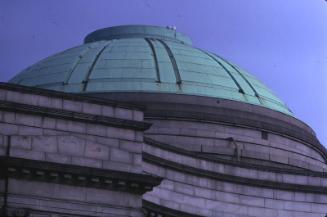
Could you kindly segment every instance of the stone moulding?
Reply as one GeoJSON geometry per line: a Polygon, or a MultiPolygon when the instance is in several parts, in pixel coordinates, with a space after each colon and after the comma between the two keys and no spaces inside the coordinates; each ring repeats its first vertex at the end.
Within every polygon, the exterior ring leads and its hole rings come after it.
{"type": "MultiPolygon", "coordinates": [[[[164,168],[168,168],[185,173],[208,178],[218,180],[240,184],[268,188],[284,190],[305,192],[319,194],[327,194],[327,187],[308,185],[297,184],[278,182],[276,181],[260,180],[232,175],[210,171],[193,167],[183,164],[178,163],[158,157],[148,153],[143,152],[142,156],[144,161],[148,163],[158,165],[164,168]]],[[[327,175],[326,173],[315,172],[311,172],[304,171],[303,173],[307,175],[312,176],[326,177],[327,175]]],[[[149,140],[147,137],[144,141],[149,145],[149,140]]],[[[151,141],[151,145],[154,144],[153,140],[151,141]]],[[[301,174],[300,170],[297,174],[301,174]]],[[[238,163],[241,164],[241,162],[238,163]]]]}
{"type": "Polygon", "coordinates": [[[277,124],[269,123],[269,120],[265,121],[262,121],[268,118],[266,117],[262,117],[256,113],[257,118],[253,119],[245,118],[249,115],[244,112],[230,110],[223,114],[210,114],[181,111],[155,110],[157,111],[145,111],[145,115],[146,119],[150,119],[179,120],[188,120],[200,122],[217,123],[222,123],[228,125],[247,128],[252,128],[257,129],[261,131],[271,132],[279,135],[301,141],[308,146],[314,149],[320,153],[327,162],[327,151],[317,139],[316,137],[304,130],[300,128],[290,124],[283,122],[277,124]],[[242,113],[239,118],[237,113],[242,113]],[[236,114],[231,114],[234,112],[236,114]]]}
{"type": "Polygon", "coordinates": [[[111,117],[96,115],[82,113],[51,108],[49,108],[18,103],[5,101],[0,100],[0,110],[15,112],[32,114],[37,115],[62,119],[68,119],[76,121],[86,122],[99,124],[116,127],[122,128],[135,129],[133,130],[143,131],[150,128],[151,124],[146,122],[140,121],[129,120],[111,117]]]}
{"type": "Polygon", "coordinates": [[[263,180],[259,180],[230,175],[205,170],[192,167],[174,162],[158,157],[152,155],[147,153],[143,153],[143,161],[153,164],[159,165],[165,168],[169,168],[175,170],[185,173],[217,180],[246,185],[268,188],[284,190],[305,192],[319,194],[327,194],[327,187],[323,187],[307,185],[293,184],[278,182],[269,181],[263,180]]]}
{"type": "Polygon", "coordinates": [[[148,137],[144,137],[144,142],[149,145],[160,148],[161,149],[174,152],[183,155],[193,157],[198,159],[202,159],[214,162],[230,165],[243,168],[256,169],[256,170],[274,172],[281,173],[285,173],[297,175],[300,175],[316,177],[326,177],[327,179],[327,173],[307,170],[297,170],[293,169],[279,168],[271,166],[254,164],[247,162],[233,160],[229,160],[220,158],[216,158],[214,159],[211,157],[192,152],[178,147],[156,141],[148,137]]]}
{"type": "Polygon", "coordinates": [[[162,178],[151,175],[125,172],[112,170],[108,170],[79,166],[33,160],[9,157],[0,157],[0,169],[1,173],[0,178],[3,179],[11,178],[18,179],[22,179],[45,182],[78,186],[111,190],[128,192],[140,195],[152,190],[152,188],[160,184],[162,180],[162,178]]]}
{"type": "Polygon", "coordinates": [[[106,105],[116,107],[131,109],[138,110],[144,110],[144,107],[130,103],[119,102],[117,101],[106,99],[105,100],[100,98],[91,97],[87,95],[83,94],[75,94],[62,92],[51,90],[34,87],[24,86],[20,85],[1,82],[0,83],[0,89],[4,89],[9,90],[25,93],[27,92],[32,94],[51,97],[63,99],[79,101],[92,103],[100,105],[106,105]]]}

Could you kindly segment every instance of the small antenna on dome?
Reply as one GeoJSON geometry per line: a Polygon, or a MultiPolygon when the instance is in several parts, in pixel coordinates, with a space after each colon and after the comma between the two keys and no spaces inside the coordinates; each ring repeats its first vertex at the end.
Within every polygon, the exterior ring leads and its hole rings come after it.
{"type": "Polygon", "coordinates": [[[177,29],[175,25],[171,25],[166,27],[168,29],[170,29],[176,31],[176,29],[177,29]]]}
{"type": "Polygon", "coordinates": [[[175,25],[170,25],[172,26],[167,26],[166,28],[174,31],[174,36],[176,39],[176,29],[177,29],[175,25]]]}

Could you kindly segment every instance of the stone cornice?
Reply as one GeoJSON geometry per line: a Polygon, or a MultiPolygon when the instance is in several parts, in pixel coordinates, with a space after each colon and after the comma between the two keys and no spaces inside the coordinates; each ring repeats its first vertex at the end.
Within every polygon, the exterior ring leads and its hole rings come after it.
{"type": "Polygon", "coordinates": [[[24,104],[0,100],[0,110],[2,110],[14,112],[25,113],[50,117],[61,119],[68,119],[76,121],[86,122],[104,125],[117,127],[121,128],[125,128],[143,131],[149,128],[151,124],[146,122],[123,119],[111,117],[96,115],[89,114],[63,110],[51,108],[36,106],[24,104]]]}
{"type": "Polygon", "coordinates": [[[159,142],[147,137],[144,137],[144,142],[149,145],[160,148],[161,149],[174,152],[179,154],[196,158],[214,162],[219,163],[226,164],[238,167],[258,170],[263,171],[282,173],[292,174],[296,175],[300,175],[316,177],[323,177],[327,178],[327,173],[325,172],[319,172],[307,170],[299,170],[283,168],[275,167],[271,166],[254,164],[247,162],[217,158],[214,159],[210,157],[204,155],[200,155],[196,153],[177,147],[164,143],[159,142]]]}
{"type": "Polygon", "coordinates": [[[94,188],[98,188],[119,191],[123,191],[141,195],[148,191],[152,191],[152,188],[160,184],[163,178],[152,176],[152,175],[132,173],[120,171],[102,169],[56,163],[18,158],[6,157],[0,157],[0,178],[3,179],[7,177],[11,178],[37,181],[87,187],[94,188]]]}
{"type": "Polygon", "coordinates": [[[152,164],[158,165],[164,168],[168,168],[174,170],[184,173],[187,173],[196,176],[204,177],[216,180],[239,184],[244,185],[248,185],[258,187],[268,188],[281,190],[294,191],[305,192],[319,194],[327,194],[327,187],[324,187],[308,185],[295,184],[280,182],[264,180],[260,180],[256,179],[243,177],[221,173],[206,170],[193,167],[183,164],[178,163],[158,157],[147,153],[143,153],[143,161],[152,164]]]}
{"type": "Polygon", "coordinates": [[[138,110],[144,110],[144,107],[130,103],[116,101],[114,100],[104,99],[92,97],[88,95],[82,94],[76,94],[57,91],[34,87],[24,86],[21,85],[8,83],[0,82],[0,89],[10,90],[19,92],[23,93],[27,93],[56,98],[71,100],[83,102],[87,102],[101,105],[105,105],[124,108],[138,110]]]}
{"type": "Polygon", "coordinates": [[[158,110],[154,111],[146,110],[144,114],[146,119],[152,119],[175,120],[181,120],[201,122],[212,123],[218,123],[237,127],[241,127],[260,130],[261,131],[271,132],[278,135],[300,141],[304,144],[314,149],[321,154],[321,155],[327,162],[327,151],[325,147],[320,143],[316,137],[304,130],[296,126],[290,124],[286,122],[279,121],[279,124],[273,123],[268,122],[270,121],[262,121],[268,118],[261,118],[264,117],[255,113],[256,119],[251,119],[247,118],[246,112],[236,111],[229,110],[223,114],[207,114],[203,112],[195,113],[197,112],[176,111],[162,110],[158,110]],[[231,113],[240,113],[239,117],[235,114],[231,113]]]}

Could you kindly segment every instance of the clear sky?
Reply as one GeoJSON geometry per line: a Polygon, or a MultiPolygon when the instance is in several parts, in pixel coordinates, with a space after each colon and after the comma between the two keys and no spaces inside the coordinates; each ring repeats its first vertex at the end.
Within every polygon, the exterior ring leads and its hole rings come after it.
{"type": "Polygon", "coordinates": [[[214,52],[222,56],[250,72],[274,91],[288,106],[295,114],[295,116],[308,124],[315,130],[320,141],[327,147],[327,2],[323,0],[142,0],[0,0],[0,81],[6,81],[28,66],[49,55],[80,44],[86,34],[99,28],[127,24],[144,24],[165,26],[174,24],[178,30],[190,36],[195,46],[214,52]]]}

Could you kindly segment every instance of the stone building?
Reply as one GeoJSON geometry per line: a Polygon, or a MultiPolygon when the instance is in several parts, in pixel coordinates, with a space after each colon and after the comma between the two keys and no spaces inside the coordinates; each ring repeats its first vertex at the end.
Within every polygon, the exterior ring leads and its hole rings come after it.
{"type": "Polygon", "coordinates": [[[0,84],[0,148],[1,174],[0,184],[2,216],[59,217],[77,217],[108,216],[112,217],[163,216],[272,217],[325,217],[327,210],[327,152],[317,139],[312,129],[293,115],[286,105],[258,80],[237,66],[215,54],[193,47],[189,38],[173,29],[153,26],[119,26],[95,31],[87,36],[84,44],[51,56],[31,66],[6,83],[0,84]]]}

